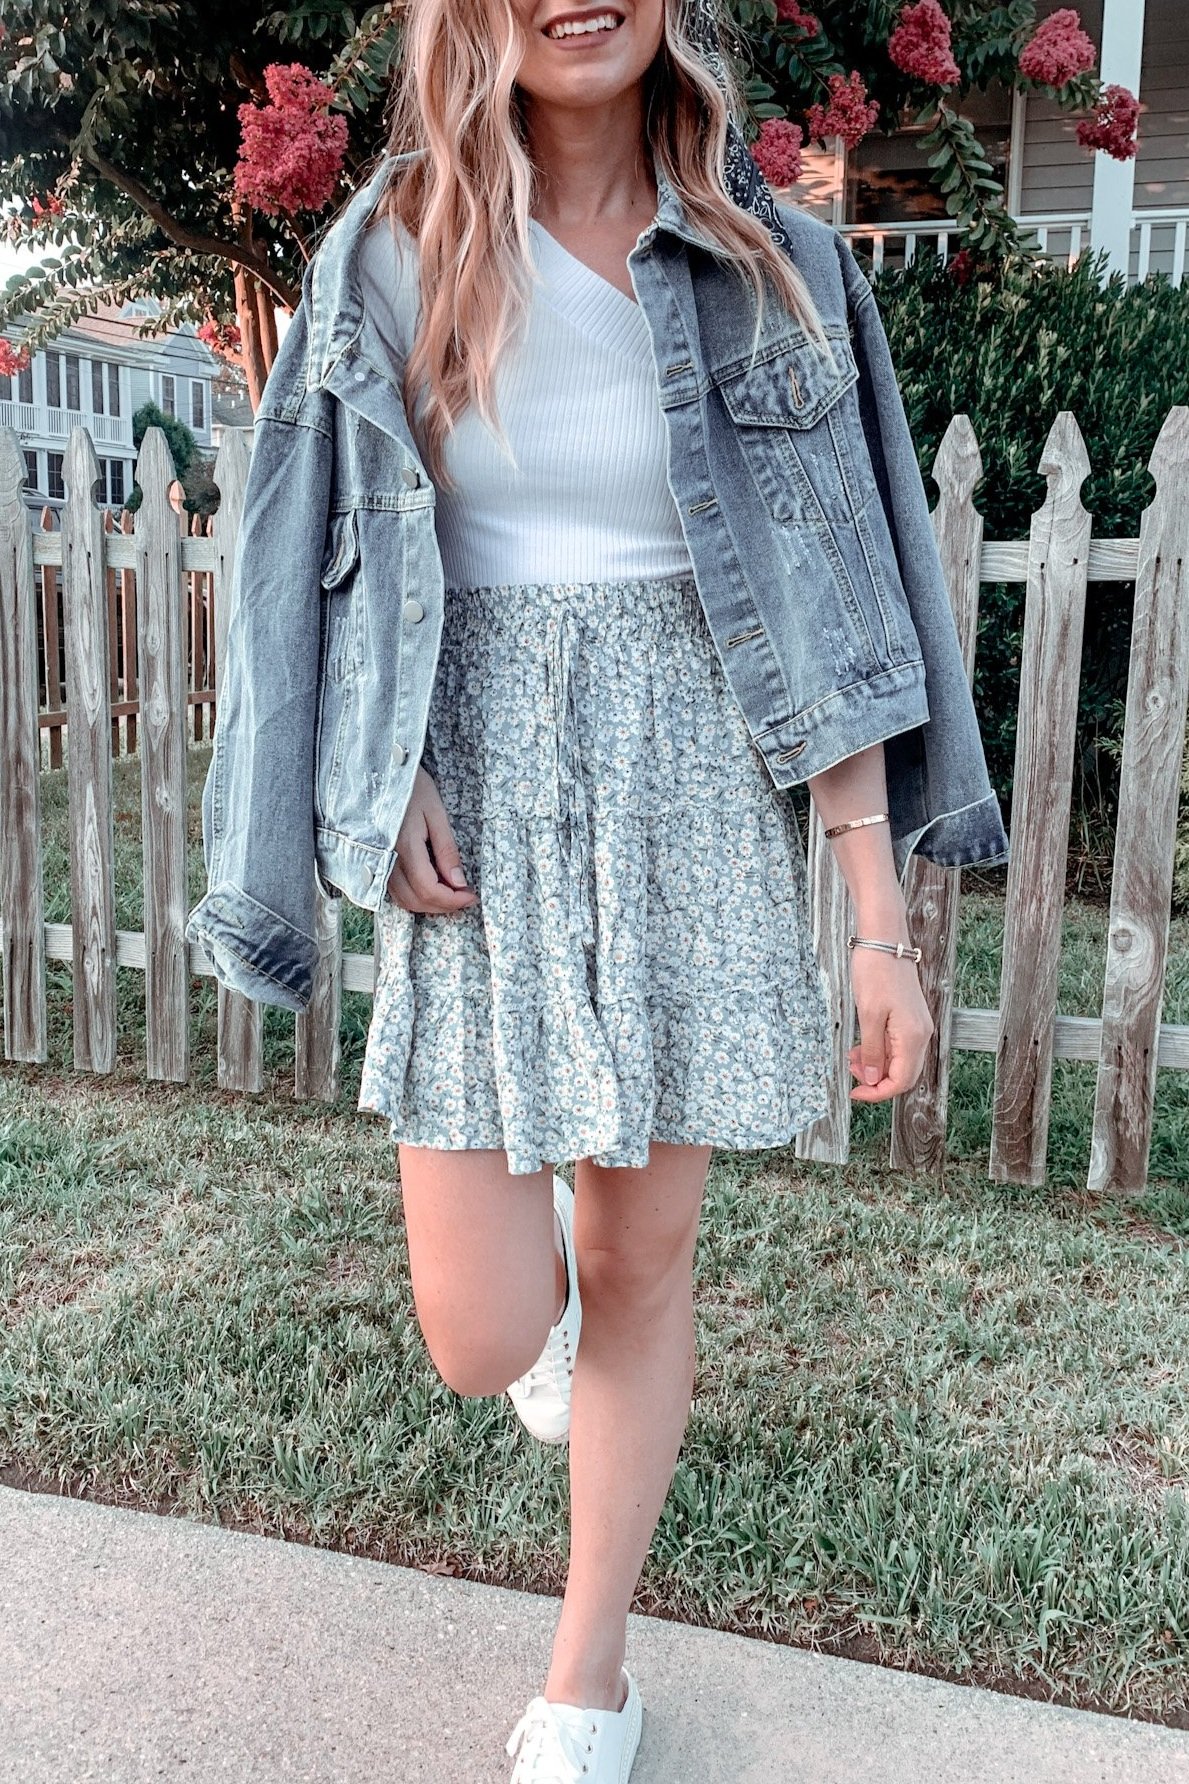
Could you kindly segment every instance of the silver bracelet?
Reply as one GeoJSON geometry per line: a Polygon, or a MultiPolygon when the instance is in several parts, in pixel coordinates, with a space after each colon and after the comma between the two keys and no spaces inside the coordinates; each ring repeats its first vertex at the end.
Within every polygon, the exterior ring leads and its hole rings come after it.
{"type": "Polygon", "coordinates": [[[909,958],[919,963],[924,955],[920,946],[914,947],[899,941],[894,943],[848,935],[848,946],[852,949],[857,946],[864,946],[891,953],[897,957],[909,958]]]}

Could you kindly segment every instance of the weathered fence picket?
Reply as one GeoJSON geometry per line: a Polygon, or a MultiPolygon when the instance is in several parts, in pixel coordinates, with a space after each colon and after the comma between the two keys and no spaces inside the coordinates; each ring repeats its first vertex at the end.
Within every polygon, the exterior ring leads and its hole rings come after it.
{"type": "Polygon", "coordinates": [[[1146,1181],[1156,1080],[1159,1028],[1167,956],[1180,775],[1189,688],[1189,409],[1173,410],[1162,428],[1148,464],[1157,488],[1141,522],[1112,885],[1102,1023],[1088,1186],[1092,1190],[1138,1189],[1146,1181]]]}
{"type": "Polygon", "coordinates": [[[1074,416],[1062,411],[1052,427],[1039,464],[1049,487],[1031,526],[1013,795],[990,1173],[996,1180],[1043,1183],[1050,1111],[1054,1030],[1074,760],[1077,702],[1092,518],[1081,504],[1080,491],[1091,466],[1074,416]]]}
{"type": "MultiPolygon", "coordinates": [[[[987,541],[972,496],[983,466],[969,419],[955,416],[933,464],[940,495],[933,519],[969,675],[973,675],[980,584],[997,580],[1027,586],[1000,1009],[957,1008],[954,987],[962,875],[913,858],[906,881],[910,930],[924,950],[921,975],[937,1031],[919,1084],[892,1107],[890,1163],[937,1173],[944,1167],[950,1066],[956,1050],[996,1054],[990,1176],[1036,1185],[1044,1181],[1054,1059],[1098,1063],[1089,1188],[1137,1190],[1147,1175],[1157,1066],[1189,1071],[1189,1026],[1162,1022],[1177,808],[1189,681],[1189,408],[1171,410],[1149,463],[1157,488],[1137,540],[1095,540],[1079,494],[1090,464],[1073,416],[1058,416],[1040,462],[1049,486],[1026,541],[987,541]],[[1137,582],[1102,1017],[1060,1015],[1057,992],[1083,615],[1088,580],[1137,582]]],[[[188,1079],[189,975],[213,973],[198,947],[186,949],[186,733],[200,738],[216,708],[249,455],[241,434],[228,432],[215,466],[222,504],[210,527],[181,514],[164,437],[150,429],[137,468],[144,501],[130,534],[94,510],[95,449],[79,429],[66,454],[67,499],[59,528],[21,505],[22,460],[14,434],[0,429],[0,952],[5,978],[5,1057],[32,1063],[46,1060],[46,960],[73,961],[75,1066],[105,1072],[114,1064],[116,966],[146,973],[148,1077],[188,1079]],[[114,931],[111,765],[122,721],[128,750],[140,747],[145,874],[144,932],[114,931]],[[45,923],[41,875],[39,730],[48,732],[48,764],[60,764],[66,720],[73,922],[45,923]],[[58,684],[58,579],[63,599],[67,698],[58,684]]],[[[847,1053],[857,1037],[846,936],[854,922],[847,888],[813,809],[807,845],[813,939],[831,994],[836,1070],[828,1115],[796,1138],[798,1157],[845,1162],[852,1109],[847,1053]]],[[[342,901],[317,893],[320,958],[312,1006],[295,1019],[295,1095],[333,1102],[338,1094],[342,993],[375,991],[377,956],[342,953],[342,901]]],[[[218,987],[218,1084],[251,1093],[263,1088],[262,1004],[218,987]]]]}
{"type": "Polygon", "coordinates": [[[38,733],[37,636],[30,528],[21,496],[26,467],[12,430],[0,430],[0,932],[0,956],[3,960],[5,1057],[24,1062],[44,1061],[47,1049],[47,1000],[40,806],[40,745],[38,733]]]}
{"type": "Polygon", "coordinates": [[[109,650],[103,526],[93,496],[100,475],[94,445],[85,430],[76,427],[69,440],[62,473],[68,497],[62,518],[61,541],[67,712],[71,715],[67,766],[71,882],[74,1068],[106,1074],[114,1069],[116,1056],[116,961],[114,895],[114,849],[109,650]]]}

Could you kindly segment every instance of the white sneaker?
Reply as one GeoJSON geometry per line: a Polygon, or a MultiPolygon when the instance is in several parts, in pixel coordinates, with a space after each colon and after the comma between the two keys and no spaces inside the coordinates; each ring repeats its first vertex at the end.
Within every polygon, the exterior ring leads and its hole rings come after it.
{"type": "Polygon", "coordinates": [[[533,1696],[505,1746],[509,1756],[521,1747],[509,1784],[627,1784],[640,1740],[642,1720],[641,1700],[633,1677],[626,1667],[622,1668],[628,1691],[621,1710],[589,1709],[549,1701],[542,1695],[533,1696]]]}
{"type": "Polygon", "coordinates": [[[567,1278],[567,1298],[559,1320],[550,1329],[543,1353],[527,1372],[506,1389],[523,1423],[534,1436],[546,1443],[565,1443],[569,1437],[570,1401],[575,1352],[580,1332],[581,1308],[573,1233],[574,1192],[555,1172],[553,1201],[562,1236],[567,1278]]]}

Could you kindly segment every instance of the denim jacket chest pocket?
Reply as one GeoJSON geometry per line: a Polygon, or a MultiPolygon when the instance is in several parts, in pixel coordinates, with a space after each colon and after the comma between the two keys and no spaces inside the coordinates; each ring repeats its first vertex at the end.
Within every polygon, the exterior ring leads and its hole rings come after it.
{"type": "Polygon", "coordinates": [[[327,679],[338,683],[363,666],[362,601],[358,523],[356,509],[345,512],[331,515],[328,522],[320,579],[322,592],[322,645],[327,679]]]}
{"type": "Polygon", "coordinates": [[[735,426],[742,452],[774,519],[780,522],[854,523],[877,491],[869,460],[851,444],[862,437],[856,389],[859,373],[848,332],[828,331],[830,356],[828,360],[814,342],[800,335],[781,341],[751,368],[744,359],[711,375],[725,408],[735,426]]]}

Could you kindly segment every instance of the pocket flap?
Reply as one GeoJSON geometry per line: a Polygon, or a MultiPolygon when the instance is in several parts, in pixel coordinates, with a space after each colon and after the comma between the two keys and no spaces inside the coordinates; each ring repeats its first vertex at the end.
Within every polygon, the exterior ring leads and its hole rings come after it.
{"type": "Polygon", "coordinates": [[[321,575],[322,586],[330,591],[342,584],[352,572],[358,559],[359,545],[356,510],[352,509],[344,513],[331,515],[329,519],[321,575]]]}
{"type": "Polygon", "coordinates": [[[752,425],[771,425],[804,429],[815,425],[825,412],[858,380],[858,369],[848,338],[842,336],[829,338],[831,358],[827,359],[811,340],[784,345],[753,367],[721,378],[718,383],[724,403],[734,422],[752,425]]]}

